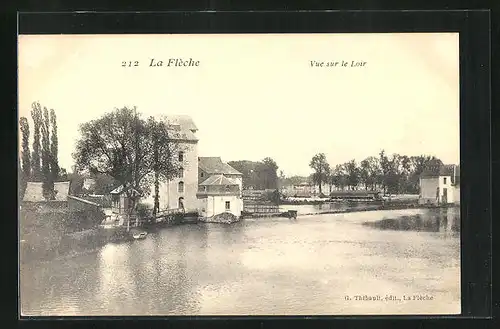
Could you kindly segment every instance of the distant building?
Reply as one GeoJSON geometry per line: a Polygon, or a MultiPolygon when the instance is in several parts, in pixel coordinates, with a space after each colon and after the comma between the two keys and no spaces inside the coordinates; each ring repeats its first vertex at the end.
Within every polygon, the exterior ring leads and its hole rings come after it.
{"type": "MultiPolygon", "coordinates": [[[[113,214],[121,215],[126,214],[129,208],[133,204],[129,200],[127,196],[127,190],[121,185],[110,192],[111,198],[111,210],[113,214]]],[[[140,192],[136,190],[132,190],[132,195],[140,195],[140,192]]]]}
{"type": "Polygon", "coordinates": [[[87,210],[93,210],[100,209],[100,204],[79,198],[70,194],[70,182],[54,182],[54,186],[55,198],[52,200],[47,200],[43,194],[43,183],[39,182],[28,182],[25,192],[22,204],[28,208],[41,206],[48,210],[57,208],[60,209],[69,209],[70,211],[87,210]]]}
{"type": "Polygon", "coordinates": [[[227,178],[222,174],[214,174],[201,183],[200,182],[197,196],[199,201],[199,215],[205,218],[209,218],[222,213],[230,213],[240,218],[243,206],[240,186],[237,181],[227,178]]]}
{"type": "Polygon", "coordinates": [[[433,163],[425,168],[420,177],[420,189],[419,204],[460,204],[460,167],[457,165],[444,165],[437,163],[433,163]]]}
{"type": "Polygon", "coordinates": [[[316,194],[316,188],[314,185],[307,182],[301,182],[303,183],[287,186],[282,188],[281,191],[282,194],[288,197],[298,197],[307,198],[311,197],[316,194]]]}

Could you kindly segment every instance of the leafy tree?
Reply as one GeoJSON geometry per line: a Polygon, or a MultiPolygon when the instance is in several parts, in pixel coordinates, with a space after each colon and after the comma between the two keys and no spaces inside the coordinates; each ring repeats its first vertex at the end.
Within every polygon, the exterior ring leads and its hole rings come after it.
{"type": "Polygon", "coordinates": [[[40,104],[37,102],[33,102],[32,107],[31,114],[34,125],[33,134],[33,145],[31,161],[32,169],[32,180],[36,182],[42,181],[41,166],[41,147],[40,136],[42,121],[42,112],[40,104]]]}
{"type": "Polygon", "coordinates": [[[52,158],[50,146],[50,122],[48,109],[44,107],[43,114],[43,121],[41,125],[42,149],[42,163],[43,191],[44,197],[48,200],[54,199],[54,184],[53,177],[51,173],[51,168],[52,158]]]}
{"type": "Polygon", "coordinates": [[[159,186],[162,181],[168,180],[176,176],[180,173],[180,165],[178,162],[178,158],[174,156],[175,152],[179,150],[179,145],[172,142],[168,134],[168,123],[164,121],[157,121],[154,117],[150,117],[147,122],[147,128],[149,131],[150,142],[153,148],[151,163],[154,183],[154,201],[153,214],[156,214],[160,208],[159,191],[159,186]]]}
{"type": "Polygon", "coordinates": [[[381,176],[382,178],[381,180],[382,188],[385,195],[387,191],[389,177],[391,170],[391,164],[386,154],[385,155],[385,150],[382,150],[379,154],[379,161],[381,169],[381,176]]]}
{"type": "Polygon", "coordinates": [[[366,190],[370,189],[372,190],[376,189],[377,181],[380,175],[380,169],[378,165],[378,159],[372,156],[370,156],[363,160],[360,164],[359,170],[360,176],[360,180],[365,186],[366,190]]]}
{"type": "Polygon", "coordinates": [[[56,181],[59,179],[60,169],[58,161],[58,145],[57,124],[55,111],[52,108],[50,111],[50,124],[52,129],[51,136],[50,155],[51,159],[50,166],[52,177],[52,181],[56,181]]]}
{"type": "Polygon", "coordinates": [[[22,145],[21,160],[19,164],[21,169],[20,184],[19,188],[21,193],[21,200],[24,194],[26,187],[31,175],[31,158],[29,146],[29,141],[30,133],[28,121],[26,117],[20,117],[20,128],[22,135],[22,145]]]}
{"type": "Polygon", "coordinates": [[[360,181],[364,184],[365,188],[365,190],[368,190],[368,186],[370,185],[370,167],[371,165],[368,159],[363,159],[365,160],[361,161],[359,171],[359,175],[360,181]]]}
{"type": "Polygon", "coordinates": [[[278,187],[278,176],[277,171],[279,167],[273,159],[269,157],[265,157],[262,161],[263,166],[262,167],[264,186],[265,189],[277,189],[278,187]]]}
{"type": "Polygon", "coordinates": [[[419,179],[422,172],[427,166],[432,165],[439,166],[443,164],[442,161],[433,156],[427,155],[411,156],[396,154],[392,154],[389,158],[383,149],[377,157],[370,156],[360,162],[360,166],[356,168],[354,159],[344,164],[336,165],[332,171],[329,179],[330,183],[340,189],[344,189],[346,185],[352,188],[360,182],[364,184],[366,190],[369,188],[373,190],[381,187],[384,193],[419,193],[419,179]]]}
{"type": "Polygon", "coordinates": [[[24,196],[26,190],[27,182],[26,178],[21,166],[21,162],[18,158],[18,182],[19,180],[18,189],[18,200],[23,200],[24,196]]]}
{"type": "Polygon", "coordinates": [[[342,190],[347,186],[347,170],[346,172],[345,164],[338,164],[340,165],[336,165],[330,176],[330,180],[333,185],[339,189],[342,190]]]}
{"type": "Polygon", "coordinates": [[[245,160],[233,161],[229,161],[228,164],[243,174],[243,189],[251,188],[259,190],[266,189],[277,189],[279,180],[277,173],[278,168],[279,168],[275,161],[271,158],[267,157],[261,161],[257,162],[245,160]]]}
{"type": "Polygon", "coordinates": [[[353,191],[353,189],[357,189],[357,187],[360,181],[359,168],[358,168],[355,160],[351,160],[345,164],[345,166],[347,173],[347,184],[353,191]]]}
{"type": "Polygon", "coordinates": [[[70,182],[69,193],[71,195],[81,195],[83,192],[84,176],[77,172],[67,173],[67,178],[70,182]]]}
{"type": "Polygon", "coordinates": [[[319,193],[322,194],[322,184],[328,180],[330,169],[330,167],[327,161],[324,153],[319,153],[314,156],[311,160],[309,165],[314,171],[312,179],[313,179],[313,182],[319,186],[319,193]]]}
{"type": "Polygon", "coordinates": [[[68,175],[68,174],[65,168],[60,168],[59,171],[59,178],[58,176],[57,181],[61,181],[65,182],[69,180],[68,175]]]}
{"type": "Polygon", "coordinates": [[[123,186],[123,190],[130,202],[130,206],[127,212],[128,224],[130,220],[130,216],[135,208],[139,197],[133,190],[139,191],[144,195],[149,194],[156,175],[159,181],[163,181],[174,178],[179,173],[179,166],[172,150],[179,147],[170,137],[166,122],[157,121],[152,118],[145,120],[141,118],[135,107],[131,109],[126,107],[104,114],[101,118],[80,125],[81,136],[76,145],[76,150],[73,155],[79,170],[86,169],[95,174],[104,174],[112,177],[123,186]],[[154,152],[154,147],[161,147],[158,152],[154,152]]]}

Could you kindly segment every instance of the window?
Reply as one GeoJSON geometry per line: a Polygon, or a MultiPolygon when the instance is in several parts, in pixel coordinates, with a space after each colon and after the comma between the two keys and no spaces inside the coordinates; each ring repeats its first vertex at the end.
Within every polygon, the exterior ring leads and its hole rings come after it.
{"type": "Polygon", "coordinates": [[[179,162],[185,161],[184,160],[184,152],[180,151],[178,157],[179,162]]]}
{"type": "Polygon", "coordinates": [[[444,184],[447,184],[447,179],[445,176],[443,180],[444,184]]]}
{"type": "Polygon", "coordinates": [[[184,201],[183,197],[180,197],[178,200],[178,208],[180,209],[184,209],[184,201]]]}
{"type": "Polygon", "coordinates": [[[230,210],[230,201],[226,201],[225,204],[225,208],[226,210],[230,210]]]}
{"type": "Polygon", "coordinates": [[[179,172],[178,174],[180,178],[183,178],[184,176],[184,168],[182,167],[179,168],[179,172]]]}
{"type": "Polygon", "coordinates": [[[184,181],[183,183],[182,181],[178,183],[178,191],[179,193],[183,193],[184,191],[184,181]]]}
{"type": "Polygon", "coordinates": [[[204,173],[202,172],[201,171],[200,177],[204,177],[204,173]]]}

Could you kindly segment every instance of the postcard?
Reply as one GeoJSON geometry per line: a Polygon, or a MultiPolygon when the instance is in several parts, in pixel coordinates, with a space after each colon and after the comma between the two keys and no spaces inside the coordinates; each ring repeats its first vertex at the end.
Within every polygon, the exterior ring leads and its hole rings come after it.
{"type": "Polygon", "coordinates": [[[108,35],[20,35],[18,40],[19,94],[19,203],[20,311],[22,316],[99,316],[386,315],[456,315],[461,313],[460,228],[459,33],[344,33],[338,34],[186,34],[108,35]]]}

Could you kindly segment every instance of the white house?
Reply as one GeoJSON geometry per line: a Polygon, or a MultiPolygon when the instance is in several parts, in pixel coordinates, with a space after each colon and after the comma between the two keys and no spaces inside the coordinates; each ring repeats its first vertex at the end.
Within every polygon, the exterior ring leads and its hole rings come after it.
{"type": "Polygon", "coordinates": [[[423,171],[420,177],[420,189],[419,204],[460,204],[460,167],[457,165],[448,165],[432,164],[423,171]]]}
{"type": "Polygon", "coordinates": [[[237,217],[241,216],[243,205],[241,197],[241,190],[239,184],[234,180],[227,178],[222,174],[217,174],[211,176],[201,183],[200,182],[197,196],[199,201],[199,217],[208,218],[224,213],[231,213],[237,217]]]}
{"type": "Polygon", "coordinates": [[[229,212],[237,217],[241,217],[241,212],[243,208],[242,187],[242,173],[241,173],[226,163],[222,162],[221,157],[198,157],[198,164],[199,167],[198,176],[199,187],[197,196],[199,201],[199,212],[202,217],[210,217],[225,212],[229,212]]]}

